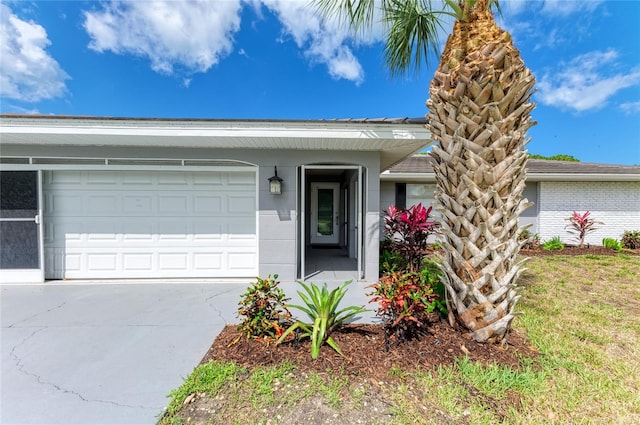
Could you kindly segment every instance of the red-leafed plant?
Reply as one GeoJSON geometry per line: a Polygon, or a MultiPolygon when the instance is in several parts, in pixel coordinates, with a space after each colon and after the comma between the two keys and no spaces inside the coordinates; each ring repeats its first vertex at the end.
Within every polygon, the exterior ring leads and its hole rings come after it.
{"type": "Polygon", "coordinates": [[[422,260],[425,255],[425,251],[427,247],[427,240],[430,235],[437,232],[439,224],[430,217],[432,207],[426,208],[420,203],[407,210],[398,209],[392,204],[388,209],[384,211],[384,233],[390,242],[392,251],[398,253],[407,261],[410,271],[416,271],[420,270],[422,260]]]}
{"type": "Polygon", "coordinates": [[[395,272],[384,276],[376,283],[369,286],[374,291],[366,295],[374,297],[369,301],[378,303],[377,315],[382,318],[384,325],[387,351],[389,347],[389,338],[394,337],[401,341],[415,337],[428,324],[428,314],[437,311],[446,313],[446,308],[443,296],[438,292],[444,292],[440,280],[440,273],[438,267],[425,267],[420,273],[412,272],[405,273],[401,272],[395,272]]]}
{"type": "Polygon", "coordinates": [[[586,235],[598,229],[596,225],[605,223],[598,221],[596,221],[590,217],[590,211],[586,211],[583,215],[575,211],[569,218],[565,219],[571,223],[564,227],[569,228],[568,232],[573,235],[578,242],[581,249],[584,245],[584,242],[586,235]]]}

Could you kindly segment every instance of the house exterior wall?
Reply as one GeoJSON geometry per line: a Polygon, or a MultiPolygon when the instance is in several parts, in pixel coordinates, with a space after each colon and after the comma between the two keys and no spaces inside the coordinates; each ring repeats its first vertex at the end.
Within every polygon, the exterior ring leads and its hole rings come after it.
{"type": "MultiPolygon", "coordinates": [[[[321,164],[361,165],[366,169],[366,182],[365,187],[367,198],[364,228],[365,248],[365,274],[368,281],[376,281],[378,276],[379,210],[380,200],[379,195],[380,153],[373,151],[342,151],[338,154],[334,151],[242,149],[164,148],[86,146],[2,145],[2,157],[86,158],[157,159],[231,160],[246,162],[257,166],[258,196],[258,237],[259,275],[277,274],[281,280],[295,280],[297,276],[297,266],[299,254],[297,216],[298,197],[297,168],[302,165],[321,164]],[[268,178],[274,174],[274,166],[278,167],[278,174],[284,181],[282,195],[270,195],[268,178]]],[[[23,165],[21,169],[62,169],[75,167],[71,165],[43,165],[23,165]]],[[[109,169],[107,165],[82,166],[86,169],[109,169]]],[[[199,167],[203,172],[207,167],[199,167]]],[[[168,168],[153,167],[160,170],[168,168]]]]}
{"type": "MultiPolygon", "coordinates": [[[[569,223],[564,219],[571,215],[574,210],[583,213],[589,209],[594,219],[605,223],[601,228],[587,237],[586,242],[600,245],[605,237],[620,239],[624,230],[640,230],[640,182],[536,182],[528,181],[522,197],[535,204],[523,212],[520,218],[521,225],[530,225],[529,230],[540,235],[541,240],[546,240],[558,235],[566,243],[573,243],[571,236],[564,227],[569,223]]],[[[395,202],[395,182],[383,181],[381,185],[381,209],[395,202]]],[[[407,182],[407,208],[418,202],[429,202],[429,195],[421,199],[409,194],[417,192],[410,190],[410,186],[421,185],[428,190],[436,184],[427,181],[419,182],[407,182]]]]}
{"type": "Polygon", "coordinates": [[[569,222],[565,220],[575,211],[583,213],[589,210],[593,219],[605,223],[587,237],[585,243],[600,245],[605,237],[620,239],[624,231],[640,229],[640,182],[597,182],[539,182],[539,227],[538,232],[542,241],[558,236],[566,243],[575,243],[565,227],[569,222]]]}

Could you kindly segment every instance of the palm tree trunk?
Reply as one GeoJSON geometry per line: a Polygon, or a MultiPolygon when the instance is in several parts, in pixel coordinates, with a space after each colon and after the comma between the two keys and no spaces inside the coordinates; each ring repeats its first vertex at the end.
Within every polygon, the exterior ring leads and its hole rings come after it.
{"type": "Polygon", "coordinates": [[[527,142],[526,132],[534,123],[529,116],[535,105],[530,101],[535,80],[525,65],[509,34],[497,26],[485,0],[478,0],[466,19],[457,21],[446,43],[439,67],[431,83],[428,119],[430,128],[437,143],[432,152],[437,183],[435,196],[440,205],[444,248],[443,268],[451,324],[456,321],[469,330],[476,341],[500,342],[504,339],[515,316],[514,308],[519,298],[516,282],[523,270],[518,254],[523,243],[517,239],[524,228],[518,226],[518,217],[530,204],[521,197],[525,186],[527,153],[524,147],[527,142]]]}

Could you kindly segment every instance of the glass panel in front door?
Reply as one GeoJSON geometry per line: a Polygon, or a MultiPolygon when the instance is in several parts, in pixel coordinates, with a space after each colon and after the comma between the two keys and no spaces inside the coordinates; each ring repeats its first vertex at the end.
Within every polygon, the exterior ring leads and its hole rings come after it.
{"type": "Polygon", "coordinates": [[[0,269],[39,269],[39,251],[38,226],[36,219],[38,212],[38,173],[34,171],[1,171],[0,177],[0,269]]]}
{"type": "Polygon", "coordinates": [[[330,188],[331,189],[318,189],[317,195],[318,197],[317,210],[317,235],[330,236],[334,234],[334,223],[333,219],[334,211],[334,190],[330,188]]]}

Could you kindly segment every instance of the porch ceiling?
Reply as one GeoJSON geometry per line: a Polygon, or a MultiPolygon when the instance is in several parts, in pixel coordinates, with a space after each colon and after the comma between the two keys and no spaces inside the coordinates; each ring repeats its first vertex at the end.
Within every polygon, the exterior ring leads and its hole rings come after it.
{"type": "Polygon", "coordinates": [[[0,140],[1,144],[80,146],[125,146],[219,148],[242,149],[364,151],[380,151],[381,170],[386,169],[408,156],[432,144],[430,132],[422,124],[408,123],[345,121],[295,121],[213,120],[119,119],[77,117],[19,116],[5,115],[0,117],[0,140]]]}

